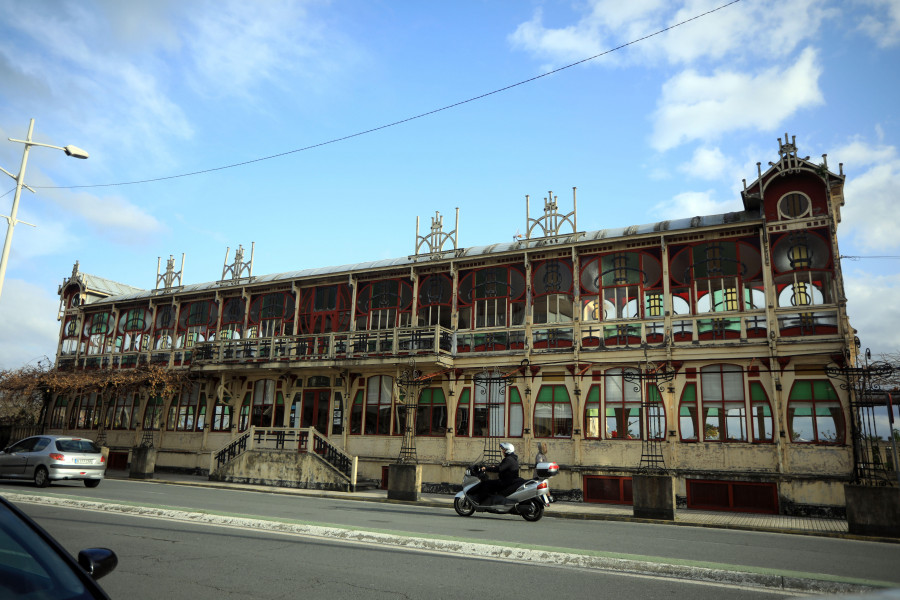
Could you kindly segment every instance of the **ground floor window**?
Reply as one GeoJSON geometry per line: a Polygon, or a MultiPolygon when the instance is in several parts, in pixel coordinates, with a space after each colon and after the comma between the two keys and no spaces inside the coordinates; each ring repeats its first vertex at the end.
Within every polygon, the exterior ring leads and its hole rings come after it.
{"type": "Polygon", "coordinates": [[[391,421],[393,378],[386,376],[374,376],[367,379],[362,389],[358,390],[351,408],[350,434],[378,435],[391,435],[391,421]]]}
{"type": "Polygon", "coordinates": [[[568,438],[572,436],[573,422],[573,412],[567,389],[564,385],[542,385],[539,391],[535,402],[533,427],[535,437],[547,437],[568,438]]]}
{"type": "Polygon", "coordinates": [[[68,405],[68,397],[63,395],[58,395],[54,407],[51,413],[50,423],[50,427],[56,429],[60,429],[65,427],[65,421],[68,405]]]}
{"type": "Polygon", "coordinates": [[[416,435],[423,436],[443,436],[447,426],[447,408],[443,388],[436,387],[423,389],[420,394],[417,407],[416,424],[416,435]]]}
{"type": "Polygon", "coordinates": [[[221,401],[217,400],[214,407],[211,427],[212,431],[229,431],[231,427],[232,415],[232,408],[230,405],[230,397],[226,397],[221,401]]]}
{"type": "Polygon", "coordinates": [[[116,398],[110,426],[113,429],[136,429],[138,424],[139,396],[135,393],[124,392],[119,394],[116,398]]]}
{"type": "Polygon", "coordinates": [[[162,418],[164,407],[164,400],[162,396],[155,396],[148,399],[147,405],[144,412],[143,429],[148,430],[160,430],[162,423],[162,418]]]}
{"type": "Polygon", "coordinates": [[[795,382],[790,392],[787,418],[792,443],[842,444],[845,440],[845,431],[843,411],[841,404],[831,383],[826,380],[806,380],[795,382]]]}
{"type": "Polygon", "coordinates": [[[98,426],[100,419],[100,395],[96,392],[92,392],[83,394],[77,398],[70,415],[69,429],[92,429],[98,426]]]}
{"type": "Polygon", "coordinates": [[[457,437],[469,437],[470,413],[470,388],[464,388],[460,393],[459,399],[457,405],[455,424],[456,430],[457,437]]]}

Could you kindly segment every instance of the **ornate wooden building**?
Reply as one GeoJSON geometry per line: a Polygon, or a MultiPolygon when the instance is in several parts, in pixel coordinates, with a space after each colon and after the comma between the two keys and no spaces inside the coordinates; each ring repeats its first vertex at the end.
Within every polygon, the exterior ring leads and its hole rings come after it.
{"type": "Polygon", "coordinates": [[[158,448],[157,468],[215,471],[237,451],[222,452],[253,431],[259,440],[271,433],[326,445],[340,456],[353,458],[360,477],[379,479],[385,467],[401,458],[421,464],[426,491],[459,484],[463,468],[491,451],[494,441],[513,440],[525,464],[543,441],[562,469],[553,486],[588,501],[629,502],[631,475],[643,469],[665,469],[674,474],[678,498],[693,507],[793,512],[840,507],[853,466],[847,394],[826,375],[825,367],[841,363],[855,336],[846,315],[837,236],[845,176],[797,155],[795,141],[784,136],[777,161],[744,188],[734,212],[589,232],[578,231],[574,188],[571,212],[564,213],[551,193],[539,217],[531,218],[526,198],[526,234],[516,241],[481,247],[458,248],[456,230],[445,232],[441,215],[433,217],[430,233],[418,235],[415,254],[398,259],[256,276],[240,247],[218,281],[184,286],[172,260],[153,291],[122,287],[76,271],[62,283],[58,369],[133,369],[152,363],[190,372],[192,383],[170,398],[145,390],[103,399],[95,393],[57,396],[49,416],[49,429],[103,439],[116,462],[142,443],[158,448]]]}

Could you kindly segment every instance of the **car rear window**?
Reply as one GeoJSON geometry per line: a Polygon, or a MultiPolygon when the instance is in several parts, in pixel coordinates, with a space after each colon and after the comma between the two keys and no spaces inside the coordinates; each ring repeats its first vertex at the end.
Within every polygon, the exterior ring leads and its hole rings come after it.
{"type": "Polygon", "coordinates": [[[80,439],[76,440],[72,439],[67,439],[63,440],[58,440],[55,442],[57,449],[61,452],[67,452],[82,453],[97,454],[101,452],[100,448],[90,440],[80,439]]]}

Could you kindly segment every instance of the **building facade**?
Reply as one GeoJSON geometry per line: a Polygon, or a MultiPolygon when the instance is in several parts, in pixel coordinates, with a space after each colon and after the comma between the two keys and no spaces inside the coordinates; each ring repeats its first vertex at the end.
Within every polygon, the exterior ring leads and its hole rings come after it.
{"type": "Polygon", "coordinates": [[[796,513],[840,509],[853,466],[848,393],[825,373],[828,366],[843,365],[855,336],[847,318],[837,239],[845,176],[797,155],[795,141],[779,140],[779,159],[744,189],[734,212],[590,232],[579,232],[574,188],[572,212],[563,213],[552,193],[536,219],[526,210],[526,234],[514,242],[458,249],[455,229],[446,233],[439,214],[426,235],[418,235],[414,255],[393,260],[255,276],[240,247],[219,281],[182,286],[171,259],[155,290],[124,289],[76,271],[61,284],[59,370],[133,369],[152,364],[189,372],[191,382],[169,398],[144,389],[106,398],[97,393],[57,394],[47,418],[50,430],[102,438],[114,456],[149,440],[159,451],[157,467],[207,472],[215,454],[251,428],[314,429],[332,444],[358,460],[359,475],[376,479],[411,446],[428,490],[459,484],[465,466],[484,457],[498,440],[512,440],[527,465],[543,441],[562,470],[553,487],[586,501],[629,502],[631,475],[643,469],[667,469],[675,478],[676,495],[689,506],[796,513]]]}

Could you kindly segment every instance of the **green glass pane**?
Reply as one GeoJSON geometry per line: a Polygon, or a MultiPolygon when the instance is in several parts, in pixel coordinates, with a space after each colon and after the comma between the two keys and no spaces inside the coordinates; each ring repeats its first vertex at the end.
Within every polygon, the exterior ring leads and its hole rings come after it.
{"type": "Polygon", "coordinates": [[[445,404],[445,398],[443,390],[440,388],[436,388],[431,390],[432,394],[431,399],[432,404],[445,404]]]}
{"type": "Polygon", "coordinates": [[[813,384],[814,397],[818,400],[837,400],[837,397],[831,384],[827,381],[815,381],[813,384]]]}
{"type": "Polygon", "coordinates": [[[790,400],[812,400],[812,389],[811,382],[807,381],[796,381],[792,389],[790,396],[790,400]]]}
{"type": "Polygon", "coordinates": [[[360,407],[363,403],[363,399],[364,393],[362,390],[359,390],[356,395],[353,404],[356,405],[360,405],[360,407]]]}
{"type": "Polygon", "coordinates": [[[554,402],[559,403],[565,403],[570,404],[570,400],[566,386],[555,386],[554,402]]]}
{"type": "Polygon", "coordinates": [[[767,396],[763,387],[761,383],[757,382],[751,382],[750,384],[751,400],[754,402],[767,402],[768,400],[767,396]]]}
{"type": "Polygon", "coordinates": [[[683,393],[681,403],[696,403],[696,383],[689,383],[685,385],[683,393]]]}
{"type": "Polygon", "coordinates": [[[649,385],[648,388],[648,400],[651,402],[658,402],[662,401],[662,398],[658,388],[656,385],[649,385]]]}
{"type": "Polygon", "coordinates": [[[520,394],[517,388],[511,388],[510,393],[510,403],[516,404],[516,403],[520,404],[522,402],[520,394]]]}
{"type": "Polygon", "coordinates": [[[460,397],[458,403],[461,404],[467,404],[469,403],[470,395],[470,390],[467,388],[461,392],[460,397]]]}
{"type": "Polygon", "coordinates": [[[540,403],[544,402],[548,402],[548,403],[553,401],[553,386],[542,386],[540,390],[536,401],[540,403]]]}

